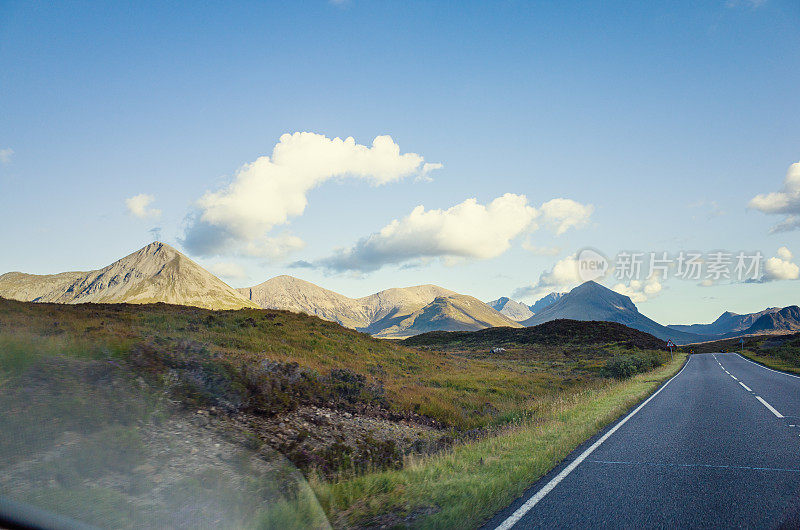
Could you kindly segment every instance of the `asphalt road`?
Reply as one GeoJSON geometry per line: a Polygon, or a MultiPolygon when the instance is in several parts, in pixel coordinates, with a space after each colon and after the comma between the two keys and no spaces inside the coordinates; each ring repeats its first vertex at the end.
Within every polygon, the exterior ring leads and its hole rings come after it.
{"type": "Polygon", "coordinates": [[[800,528],[800,377],[774,372],[732,353],[693,355],[680,373],[631,414],[573,452],[562,464],[536,483],[522,497],[487,524],[486,528],[682,528],[693,527],[800,528]]]}

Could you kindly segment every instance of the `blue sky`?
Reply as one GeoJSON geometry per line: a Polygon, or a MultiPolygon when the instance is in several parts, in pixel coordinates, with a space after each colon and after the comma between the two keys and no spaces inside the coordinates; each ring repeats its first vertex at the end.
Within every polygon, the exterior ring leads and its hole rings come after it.
{"type": "MultiPolygon", "coordinates": [[[[434,283],[488,300],[534,285],[558,263],[587,245],[612,256],[619,251],[756,250],[785,262],[769,282],[745,284],[724,282],[706,287],[692,281],[666,279],[658,292],[638,304],[642,312],[664,323],[711,321],[724,310],[743,312],[800,302],[792,265],[800,262],[800,235],[797,229],[770,233],[770,228],[800,212],[788,187],[788,204],[747,208],[754,196],[781,191],[789,167],[800,160],[800,5],[795,1],[623,2],[402,2],[351,0],[343,2],[165,3],[0,2],[0,173],[1,271],[50,272],[99,268],[149,242],[151,227],[161,227],[162,238],[207,267],[228,273],[232,286],[250,285],[286,272],[355,297],[393,286],[434,283]],[[226,200],[241,167],[271,153],[283,134],[306,131],[327,139],[352,137],[367,150],[377,136],[389,135],[400,150],[443,165],[420,179],[421,163],[412,171],[397,170],[388,181],[338,176],[320,177],[300,195],[308,202],[300,213],[258,222],[209,254],[185,243],[187,235],[214,206],[197,206],[207,192],[226,200]],[[447,210],[474,197],[479,227],[495,224],[509,245],[459,246],[448,236],[462,213],[447,210]],[[481,209],[506,193],[526,197],[532,222],[524,229],[509,227],[506,200],[484,218],[481,209]],[[541,206],[559,197],[588,208],[563,234],[541,206]],[[303,241],[280,255],[251,251],[264,241],[284,236],[303,241]],[[347,248],[372,270],[331,269],[324,264],[339,263],[347,248]],[[141,193],[153,198],[137,218],[124,201],[141,193]],[[397,219],[404,241],[391,234],[364,241],[397,219]],[[425,235],[409,216],[419,204],[428,215],[425,235]],[[558,248],[556,255],[529,251],[530,247],[558,248]],[[290,267],[301,260],[312,267],[290,267]]],[[[239,208],[231,206],[214,227],[229,235],[239,208]]],[[[263,210],[281,213],[280,197],[267,196],[263,210]]],[[[298,158],[316,159],[314,150],[298,158]]]]}

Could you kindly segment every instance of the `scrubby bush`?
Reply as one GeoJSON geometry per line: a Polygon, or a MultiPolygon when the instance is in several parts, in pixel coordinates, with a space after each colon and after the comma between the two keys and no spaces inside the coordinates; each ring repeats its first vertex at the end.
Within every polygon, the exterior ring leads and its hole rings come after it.
{"type": "Polygon", "coordinates": [[[636,374],[649,371],[663,364],[661,352],[649,351],[632,354],[616,355],[605,363],[603,370],[607,376],[620,379],[630,377],[636,374]]]}

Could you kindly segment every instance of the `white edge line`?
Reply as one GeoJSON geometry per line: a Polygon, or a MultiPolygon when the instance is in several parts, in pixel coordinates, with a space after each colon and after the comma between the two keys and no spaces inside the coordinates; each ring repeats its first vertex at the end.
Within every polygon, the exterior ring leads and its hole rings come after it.
{"type": "Polygon", "coordinates": [[[738,381],[738,377],[737,379],[734,375],[730,374],[733,379],[738,381]]]}
{"type": "Polygon", "coordinates": [[[740,381],[739,384],[743,387],[749,392],[752,392],[752,390],[746,385],[740,381]]]}
{"type": "Polygon", "coordinates": [[[755,362],[737,353],[735,354],[744,360],[762,368],[779,374],[795,378],[800,379],[800,376],[772,369],[765,366],[761,364],[755,362]]]}
{"type": "Polygon", "coordinates": [[[780,418],[784,418],[784,416],[762,398],[759,396],[755,396],[757,400],[758,400],[769,410],[777,417],[780,418]]]}
{"type": "Polygon", "coordinates": [[[580,455],[557,475],[538,491],[503,522],[497,526],[495,530],[507,530],[511,528],[520,520],[541,500],[577,467],[581,463],[604,442],[638,412],[653,399],[676,378],[682,373],[691,360],[691,355],[680,371],[666,382],[654,393],[624,418],[615,425],[593,444],[580,455]]]}

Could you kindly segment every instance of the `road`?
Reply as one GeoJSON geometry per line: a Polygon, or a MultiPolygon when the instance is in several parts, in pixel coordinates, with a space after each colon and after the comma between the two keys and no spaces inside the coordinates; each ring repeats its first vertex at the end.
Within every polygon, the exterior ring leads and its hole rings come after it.
{"type": "Polygon", "coordinates": [[[733,353],[692,355],[683,370],[629,415],[570,454],[568,458],[529,489],[520,499],[490,521],[485,528],[655,528],[718,527],[776,528],[783,524],[793,528],[800,527],[800,377],[772,371],[733,353]]]}

